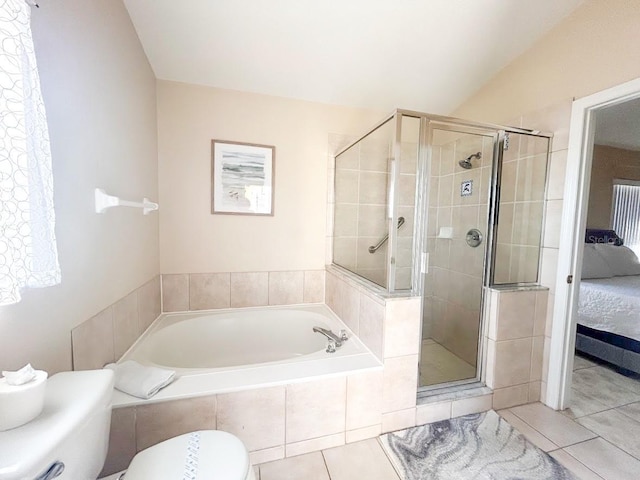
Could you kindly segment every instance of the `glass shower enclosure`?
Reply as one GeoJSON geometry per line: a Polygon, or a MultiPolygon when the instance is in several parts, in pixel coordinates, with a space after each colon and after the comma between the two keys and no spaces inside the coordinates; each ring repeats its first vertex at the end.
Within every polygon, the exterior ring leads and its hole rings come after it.
{"type": "Polygon", "coordinates": [[[545,184],[550,136],[524,129],[481,124],[398,109],[369,132],[335,155],[333,227],[333,264],[355,275],[381,295],[417,295],[422,297],[423,315],[418,388],[424,392],[445,386],[478,382],[481,378],[484,287],[500,285],[528,285],[537,283],[540,257],[545,184]]]}

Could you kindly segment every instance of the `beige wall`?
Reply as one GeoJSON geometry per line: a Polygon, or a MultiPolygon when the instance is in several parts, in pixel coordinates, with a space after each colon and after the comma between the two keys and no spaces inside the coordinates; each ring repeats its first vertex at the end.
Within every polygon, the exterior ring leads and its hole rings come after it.
{"type": "Polygon", "coordinates": [[[613,189],[613,179],[640,180],[640,152],[599,145],[594,145],[593,160],[590,184],[587,224],[587,228],[595,228],[610,229],[613,189]]]}
{"type": "Polygon", "coordinates": [[[640,28],[640,2],[633,0],[588,0],[585,4],[560,23],[530,49],[506,67],[474,95],[455,110],[454,116],[497,122],[508,121],[524,113],[535,111],[545,106],[554,105],[568,98],[585,96],[640,76],[640,28]]]}
{"type": "Polygon", "coordinates": [[[162,81],[158,81],[158,107],[161,273],[201,273],[315,270],[324,268],[325,255],[328,144],[329,132],[351,135],[361,134],[384,116],[380,113],[254,94],[162,81]],[[271,145],[275,145],[275,215],[271,217],[220,215],[211,215],[211,139],[217,139],[271,145]]]}
{"type": "Polygon", "coordinates": [[[33,10],[32,26],[51,138],[55,189],[56,231],[63,283],[54,287],[26,291],[21,302],[12,306],[0,307],[0,370],[18,368],[28,362],[39,368],[53,372],[71,369],[71,329],[159,274],[158,218],[156,214],[144,216],[138,210],[118,209],[99,216],[94,212],[94,188],[99,187],[126,198],[157,198],[157,157],[155,79],[122,1],[106,0],[39,0],[40,8],[33,10]]]}

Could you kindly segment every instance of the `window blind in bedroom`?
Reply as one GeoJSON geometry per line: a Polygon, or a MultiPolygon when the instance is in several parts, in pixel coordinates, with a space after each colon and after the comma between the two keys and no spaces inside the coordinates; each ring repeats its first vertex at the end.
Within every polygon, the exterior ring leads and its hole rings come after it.
{"type": "Polygon", "coordinates": [[[637,182],[625,182],[616,180],[613,186],[612,222],[612,227],[615,231],[624,241],[624,245],[633,250],[639,258],[640,256],[640,184],[637,182]]]}

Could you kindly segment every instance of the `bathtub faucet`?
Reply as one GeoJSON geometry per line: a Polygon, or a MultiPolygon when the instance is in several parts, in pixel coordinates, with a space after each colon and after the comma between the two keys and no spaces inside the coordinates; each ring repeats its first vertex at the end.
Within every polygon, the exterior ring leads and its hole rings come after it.
{"type": "Polygon", "coordinates": [[[341,347],[344,341],[348,340],[348,335],[347,337],[346,331],[342,330],[339,336],[335,334],[330,330],[321,327],[315,326],[313,328],[313,332],[323,334],[329,341],[327,348],[327,353],[331,353],[335,352],[335,349],[341,347]]]}

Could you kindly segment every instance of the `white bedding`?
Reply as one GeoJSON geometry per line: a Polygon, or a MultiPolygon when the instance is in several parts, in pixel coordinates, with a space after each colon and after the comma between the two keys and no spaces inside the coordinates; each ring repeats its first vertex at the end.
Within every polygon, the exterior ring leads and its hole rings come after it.
{"type": "Polygon", "coordinates": [[[581,280],[578,312],[578,323],[591,328],[613,333],[640,341],[640,275],[599,279],[581,280]]]}

